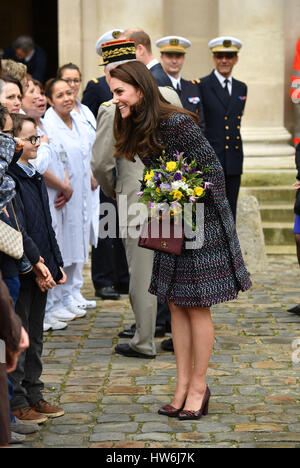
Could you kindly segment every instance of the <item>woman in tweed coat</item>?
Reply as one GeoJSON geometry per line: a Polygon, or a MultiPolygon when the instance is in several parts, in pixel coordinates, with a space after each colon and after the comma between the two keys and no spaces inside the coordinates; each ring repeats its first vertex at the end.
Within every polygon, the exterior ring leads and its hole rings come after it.
{"type": "Polygon", "coordinates": [[[162,98],[151,75],[140,62],[130,62],[119,66],[111,71],[111,81],[110,85],[118,111],[115,118],[116,157],[125,157],[132,161],[135,154],[139,154],[144,164],[150,168],[155,164],[164,148],[167,160],[174,160],[175,152],[182,152],[189,163],[196,158],[199,170],[209,166],[211,170],[205,174],[205,180],[213,185],[204,198],[204,243],[201,249],[188,250],[184,248],[180,256],[159,252],[155,253],[152,278],[149,291],[157,296],[161,302],[169,302],[172,318],[172,332],[178,375],[176,390],[172,403],[160,409],[158,413],[183,419],[199,419],[203,414],[207,414],[210,392],[206,384],[206,376],[208,365],[214,342],[214,329],[209,308],[214,304],[235,299],[240,291],[245,291],[251,287],[251,282],[243,260],[230,208],[225,193],[225,184],[223,170],[212,148],[202,134],[196,122],[197,117],[186,111],[172,106],[162,98]]]}

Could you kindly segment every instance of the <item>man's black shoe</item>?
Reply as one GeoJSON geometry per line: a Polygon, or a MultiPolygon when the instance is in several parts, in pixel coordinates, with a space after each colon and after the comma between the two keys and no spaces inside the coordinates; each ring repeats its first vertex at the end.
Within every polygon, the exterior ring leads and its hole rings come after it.
{"type": "Polygon", "coordinates": [[[116,287],[117,292],[120,294],[128,294],[129,292],[129,284],[118,284],[116,287]]]}
{"type": "Polygon", "coordinates": [[[118,335],[119,337],[124,338],[133,338],[134,335],[136,330],[136,325],[135,323],[130,327],[132,328],[122,330],[118,335]]]}
{"type": "Polygon", "coordinates": [[[298,305],[290,309],[288,309],[288,312],[298,315],[300,315],[300,305],[298,305]]]}
{"type": "Polygon", "coordinates": [[[127,344],[118,344],[115,348],[115,352],[118,354],[120,354],[127,357],[133,357],[145,359],[152,359],[156,358],[156,355],[148,355],[134,350],[127,344]]]}
{"type": "Polygon", "coordinates": [[[103,287],[95,291],[95,295],[98,297],[100,297],[104,300],[116,300],[120,299],[120,295],[119,294],[113,287],[109,286],[107,287],[103,287]]]}
{"type": "Polygon", "coordinates": [[[155,337],[164,337],[166,332],[166,328],[165,325],[156,325],[155,332],[155,337]]]}
{"type": "MultiPolygon", "coordinates": [[[[133,338],[134,335],[136,330],[136,324],[133,324],[130,329],[125,329],[118,334],[119,337],[124,338],[133,338]]],[[[166,332],[167,331],[165,326],[163,325],[156,325],[155,332],[155,337],[164,337],[166,332]]]]}
{"type": "Polygon", "coordinates": [[[174,352],[173,342],[172,338],[165,340],[161,342],[161,348],[166,351],[170,351],[174,352]]]}

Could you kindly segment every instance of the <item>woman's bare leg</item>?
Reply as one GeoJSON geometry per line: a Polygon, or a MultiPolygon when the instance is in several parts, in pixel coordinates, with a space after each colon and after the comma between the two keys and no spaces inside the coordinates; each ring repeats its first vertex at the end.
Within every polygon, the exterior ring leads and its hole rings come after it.
{"type": "Polygon", "coordinates": [[[170,300],[169,306],[171,311],[172,329],[172,335],[175,357],[176,357],[177,371],[177,384],[174,399],[171,404],[174,407],[180,409],[183,405],[185,399],[187,395],[192,373],[193,358],[192,351],[192,332],[190,319],[188,311],[186,308],[178,307],[170,300]]]}
{"type": "Polygon", "coordinates": [[[190,381],[188,394],[185,405],[185,409],[196,411],[200,409],[206,389],[206,378],[210,357],[212,353],[214,341],[214,328],[209,308],[189,308],[188,312],[191,324],[193,348],[194,364],[193,370],[190,381]]]}

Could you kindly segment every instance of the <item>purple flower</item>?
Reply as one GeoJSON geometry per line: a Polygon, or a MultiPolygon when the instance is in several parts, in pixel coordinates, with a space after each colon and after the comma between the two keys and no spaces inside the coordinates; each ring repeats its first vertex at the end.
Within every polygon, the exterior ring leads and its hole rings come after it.
{"type": "Polygon", "coordinates": [[[192,196],[190,197],[189,198],[189,202],[193,204],[196,203],[199,198],[199,197],[192,196]]]}
{"type": "Polygon", "coordinates": [[[182,157],[184,153],[183,152],[179,153],[178,150],[174,155],[177,159],[179,162],[181,155],[182,157]]]}
{"type": "Polygon", "coordinates": [[[139,197],[143,196],[144,192],[142,191],[141,191],[137,193],[138,197],[139,197]]]}
{"type": "Polygon", "coordinates": [[[172,189],[171,185],[167,183],[162,183],[159,187],[162,192],[170,192],[172,189]]]}
{"type": "Polygon", "coordinates": [[[180,172],[176,172],[174,175],[173,179],[174,181],[178,180],[182,180],[182,174],[180,172]]]}

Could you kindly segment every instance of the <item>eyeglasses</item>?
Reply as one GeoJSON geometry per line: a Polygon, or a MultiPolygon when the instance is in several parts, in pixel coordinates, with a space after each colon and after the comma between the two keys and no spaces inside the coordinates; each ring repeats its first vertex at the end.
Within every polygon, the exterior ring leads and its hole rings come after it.
{"type": "Polygon", "coordinates": [[[218,52],[214,53],[214,56],[218,59],[224,59],[222,58],[230,59],[234,58],[236,56],[236,52],[218,52]]]}
{"type": "Polygon", "coordinates": [[[38,142],[40,142],[40,136],[31,136],[27,138],[21,138],[21,140],[25,141],[29,141],[33,146],[38,142]]]}
{"type": "Polygon", "coordinates": [[[65,81],[69,84],[73,83],[76,84],[80,84],[81,82],[81,80],[77,79],[66,79],[65,81]]]}
{"type": "Polygon", "coordinates": [[[1,132],[9,135],[13,137],[14,137],[14,130],[12,129],[8,129],[10,130],[1,130],[1,132]]]}

